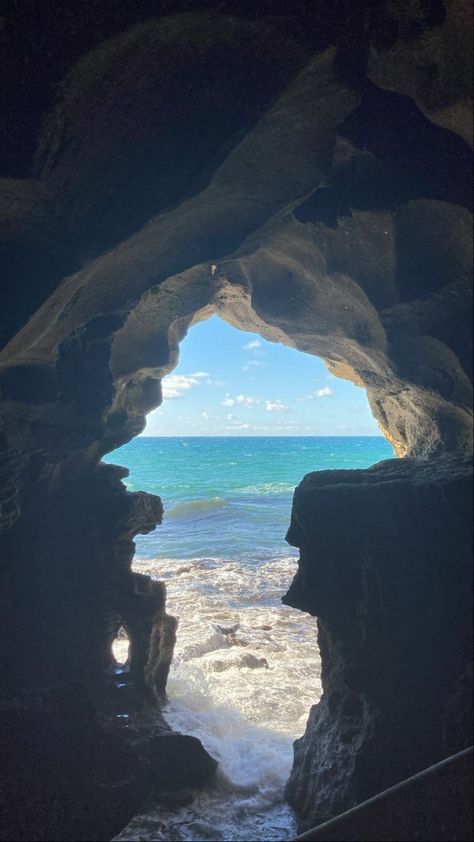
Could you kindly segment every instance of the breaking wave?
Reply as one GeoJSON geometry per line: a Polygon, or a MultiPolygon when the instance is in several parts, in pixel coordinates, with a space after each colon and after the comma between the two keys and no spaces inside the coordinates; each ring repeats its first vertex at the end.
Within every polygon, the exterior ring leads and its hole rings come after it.
{"type": "Polygon", "coordinates": [[[229,501],[217,496],[212,498],[193,500],[179,503],[165,513],[167,518],[174,518],[192,516],[198,513],[202,513],[229,505],[229,501]]]}

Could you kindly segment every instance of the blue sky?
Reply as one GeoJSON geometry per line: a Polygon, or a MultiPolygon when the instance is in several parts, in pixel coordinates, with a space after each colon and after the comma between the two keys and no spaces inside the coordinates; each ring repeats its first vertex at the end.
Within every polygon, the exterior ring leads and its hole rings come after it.
{"type": "Polygon", "coordinates": [[[149,414],[143,435],[166,436],[213,435],[234,436],[257,435],[358,435],[381,435],[378,426],[371,414],[364,390],[329,374],[321,359],[265,340],[257,335],[236,330],[214,315],[209,320],[192,327],[180,346],[180,359],[177,368],[163,380],[164,399],[161,406],[149,414]]]}

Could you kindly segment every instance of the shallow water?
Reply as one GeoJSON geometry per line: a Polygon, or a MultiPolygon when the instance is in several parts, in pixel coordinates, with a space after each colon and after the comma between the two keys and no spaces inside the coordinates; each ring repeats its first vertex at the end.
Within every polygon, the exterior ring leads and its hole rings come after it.
{"type": "Polygon", "coordinates": [[[138,537],[135,569],[167,582],[167,611],[179,619],[177,645],[168,683],[169,704],[165,715],[172,728],[196,736],[220,763],[215,785],[197,796],[192,804],[171,811],[151,805],[116,838],[123,840],[287,840],[296,834],[295,819],[282,794],[291,768],[293,740],[303,734],[310,707],[321,697],[320,668],[316,619],[281,604],[281,597],[287,590],[297,568],[297,551],[284,544],[294,486],[308,471],[330,467],[366,467],[393,454],[384,439],[138,439],[107,458],[132,469],[128,487],[161,493],[166,513],[164,525],[151,534],[138,537]]]}

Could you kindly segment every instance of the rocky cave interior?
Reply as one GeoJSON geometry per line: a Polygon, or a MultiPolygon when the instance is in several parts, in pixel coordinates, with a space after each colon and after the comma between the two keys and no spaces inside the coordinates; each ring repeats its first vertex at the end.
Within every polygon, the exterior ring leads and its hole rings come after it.
{"type": "MultiPolygon", "coordinates": [[[[131,820],[150,789],[207,785],[216,764],[193,737],[172,733],[165,723],[126,734],[115,725],[115,712],[153,709],[158,724],[176,632],[163,584],[131,570],[135,535],[153,530],[163,515],[160,497],[124,489],[124,470],[100,459],[142,431],[146,413],[161,403],[161,378],[176,365],[179,342],[194,323],[216,312],[234,326],[323,358],[332,373],[365,387],[374,417],[400,457],[369,469],[309,473],[296,489],[287,540],[300,550],[299,569],[283,601],[317,617],[324,693],[296,747],[286,793],[304,831],[472,744],[472,193],[472,9],[465,0],[286,2],[139,2],[75,4],[24,0],[3,17],[2,39],[6,130],[0,133],[0,245],[2,264],[0,491],[1,602],[4,624],[1,646],[2,839],[111,839],[131,820]],[[112,642],[122,624],[132,641],[124,696],[110,671],[112,642]]],[[[469,800],[473,785],[463,765],[428,803],[386,821],[385,839],[471,839],[469,800]]]]}

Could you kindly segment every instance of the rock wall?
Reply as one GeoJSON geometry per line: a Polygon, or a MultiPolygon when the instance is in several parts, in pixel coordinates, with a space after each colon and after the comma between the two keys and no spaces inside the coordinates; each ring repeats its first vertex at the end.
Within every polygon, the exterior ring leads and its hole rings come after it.
{"type": "Polygon", "coordinates": [[[305,735],[295,743],[295,764],[286,790],[289,800],[303,817],[306,828],[334,816],[472,743],[470,703],[472,696],[472,581],[470,513],[472,504],[471,465],[441,460],[421,466],[410,459],[384,462],[367,471],[325,471],[307,475],[296,491],[287,541],[300,548],[299,571],[283,601],[317,616],[322,659],[324,695],[310,714],[305,735]],[[455,698],[457,710],[454,720],[452,706],[455,698]]]}
{"type": "MultiPolygon", "coordinates": [[[[287,599],[319,617],[325,693],[297,747],[288,793],[305,824],[323,818],[465,742],[468,643],[466,590],[469,516],[462,493],[472,438],[471,272],[472,262],[470,167],[466,113],[469,92],[464,53],[451,73],[454,35],[467,24],[467,5],[430,3],[299,4],[267,3],[263,14],[233,13],[232,3],[202,4],[204,11],[126,21],[136,25],[105,40],[71,66],[44,121],[27,173],[7,169],[1,182],[0,252],[3,260],[0,447],[1,603],[9,634],[2,637],[0,657],[6,709],[14,711],[16,695],[77,682],[86,688],[101,716],[115,703],[110,645],[121,624],[132,638],[132,657],[126,669],[127,708],[134,711],[164,693],[176,624],[165,613],[163,588],[131,572],[135,536],[161,522],[160,498],[125,491],[123,469],[101,463],[101,457],[143,430],[145,413],[161,403],[161,378],[176,365],[180,340],[192,324],[216,312],[235,326],[322,357],[332,372],[365,387],[374,415],[404,461],[361,472],[310,475],[297,490],[289,539],[301,548],[300,570],[287,599]],[[430,55],[430,82],[421,83],[419,56],[430,55]],[[398,49],[405,57],[405,75],[396,74],[398,49]],[[337,534],[333,544],[321,525],[337,534]]],[[[129,810],[134,810],[142,780],[129,782],[129,810]]],[[[66,839],[78,833],[65,817],[56,833],[66,839]]],[[[21,742],[12,767],[28,770],[21,742]]],[[[47,700],[42,711],[46,720],[61,715],[47,700]]],[[[4,839],[27,832],[9,825],[4,839]]]]}

